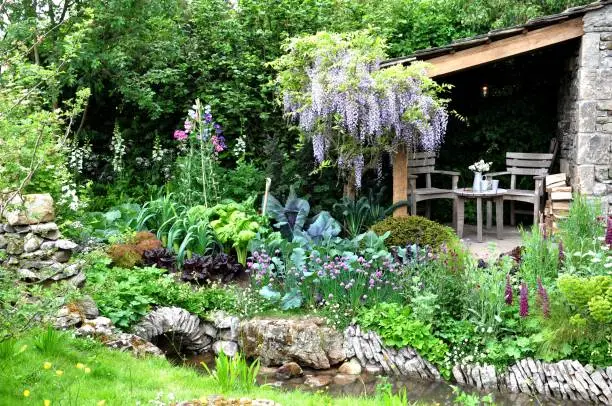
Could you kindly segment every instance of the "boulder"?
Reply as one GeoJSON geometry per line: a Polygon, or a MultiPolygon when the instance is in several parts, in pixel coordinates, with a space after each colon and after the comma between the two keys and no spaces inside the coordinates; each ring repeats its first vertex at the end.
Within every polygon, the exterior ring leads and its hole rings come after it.
{"type": "Polygon", "coordinates": [[[17,234],[5,234],[6,242],[6,250],[7,254],[12,255],[21,255],[24,251],[24,240],[17,234]]]}
{"type": "Polygon", "coordinates": [[[256,318],[240,324],[239,340],[244,353],[247,358],[259,358],[263,366],[280,365],[292,361],[304,366],[320,369],[327,369],[345,360],[346,356],[343,346],[344,339],[343,335],[334,329],[324,326],[320,319],[312,318],[278,319],[266,318],[256,318]]]}
{"type": "Polygon", "coordinates": [[[229,357],[233,357],[237,354],[238,350],[238,346],[236,342],[232,341],[227,341],[222,340],[214,342],[213,346],[213,350],[217,356],[219,354],[222,352],[229,357]]]}
{"type": "Polygon", "coordinates": [[[343,363],[338,369],[338,373],[340,374],[349,375],[360,375],[362,371],[362,367],[361,366],[357,361],[353,360],[351,360],[351,361],[343,363]]]}
{"type": "Polygon", "coordinates": [[[304,375],[302,369],[298,364],[294,362],[289,362],[276,369],[275,376],[277,379],[286,380],[304,375]]]}
{"type": "Polygon", "coordinates": [[[51,222],[55,219],[55,214],[54,210],[53,199],[50,194],[31,194],[22,196],[14,196],[9,202],[5,202],[8,206],[4,212],[4,216],[10,226],[24,225],[28,225],[51,222]]]}
{"type": "MultiPolygon", "coordinates": [[[[80,313],[87,319],[96,319],[99,315],[99,311],[95,302],[89,295],[86,295],[76,302],[76,305],[80,313]]],[[[110,319],[108,319],[110,323],[110,319]]]]}
{"type": "Polygon", "coordinates": [[[53,240],[57,240],[59,237],[59,230],[57,224],[54,222],[45,223],[32,225],[30,227],[31,232],[42,237],[46,239],[53,240]]]}

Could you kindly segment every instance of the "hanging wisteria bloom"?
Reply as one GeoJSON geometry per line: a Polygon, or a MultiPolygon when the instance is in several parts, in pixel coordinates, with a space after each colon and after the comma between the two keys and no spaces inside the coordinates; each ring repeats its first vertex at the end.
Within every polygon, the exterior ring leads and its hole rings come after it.
{"type": "Polygon", "coordinates": [[[324,32],[311,36],[295,38],[286,45],[287,54],[275,61],[273,65],[279,72],[277,82],[281,88],[285,113],[312,142],[314,158],[320,165],[330,153],[334,153],[338,167],[346,173],[351,173],[356,187],[361,187],[362,173],[366,167],[376,166],[382,152],[395,152],[402,148],[413,150],[437,150],[442,143],[448,121],[448,114],[445,108],[445,102],[437,96],[444,89],[427,77],[425,65],[419,64],[407,67],[399,65],[384,69],[380,69],[380,61],[387,58],[384,49],[384,42],[362,31],[357,33],[332,34],[324,32]]]}

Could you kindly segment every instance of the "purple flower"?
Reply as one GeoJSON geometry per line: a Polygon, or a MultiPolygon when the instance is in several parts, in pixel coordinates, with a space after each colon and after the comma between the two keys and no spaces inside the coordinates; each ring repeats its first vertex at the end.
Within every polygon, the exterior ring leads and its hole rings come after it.
{"type": "Polygon", "coordinates": [[[215,130],[215,133],[218,135],[222,134],[223,132],[221,125],[217,123],[216,122],[213,126],[215,130]]]}
{"type": "Polygon", "coordinates": [[[526,282],[522,282],[520,288],[520,306],[519,315],[523,318],[527,317],[528,315],[529,310],[528,299],[528,290],[526,282]]]}
{"type": "Polygon", "coordinates": [[[206,113],[204,117],[206,122],[209,123],[212,121],[212,115],[210,113],[206,113]]]}
{"type": "Polygon", "coordinates": [[[508,273],[506,278],[505,295],[505,301],[507,305],[512,305],[513,303],[513,292],[510,279],[510,275],[508,273]]]}
{"type": "Polygon", "coordinates": [[[174,133],[174,139],[177,140],[182,141],[186,139],[187,139],[187,133],[184,131],[180,130],[176,130],[174,133]]]}
{"type": "Polygon", "coordinates": [[[609,216],[607,220],[607,228],[605,238],[605,243],[612,248],[612,216],[609,216]]]}
{"type": "Polygon", "coordinates": [[[537,287],[538,295],[543,314],[546,319],[550,316],[549,301],[547,292],[543,285],[540,277],[538,277],[537,282],[537,287]]]}

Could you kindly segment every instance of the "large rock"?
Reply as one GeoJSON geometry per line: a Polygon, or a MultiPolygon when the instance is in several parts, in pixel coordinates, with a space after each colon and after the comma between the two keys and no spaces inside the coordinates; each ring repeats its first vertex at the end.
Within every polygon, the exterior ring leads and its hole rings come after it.
{"type": "Polygon", "coordinates": [[[53,199],[50,194],[30,194],[21,196],[15,196],[7,203],[7,207],[4,212],[4,216],[10,226],[21,225],[28,225],[51,222],[55,220],[55,214],[54,210],[53,199]]]}
{"type": "Polygon", "coordinates": [[[30,233],[25,236],[24,240],[23,249],[26,253],[33,252],[39,249],[43,241],[42,238],[39,237],[31,233],[30,233]]]}
{"type": "Polygon", "coordinates": [[[321,319],[313,318],[279,319],[270,319],[263,318],[241,322],[239,338],[241,347],[246,357],[258,357],[264,366],[279,365],[289,362],[295,362],[302,366],[306,366],[318,369],[326,369],[345,360],[346,356],[343,346],[344,336],[332,328],[326,327],[321,319]]]}

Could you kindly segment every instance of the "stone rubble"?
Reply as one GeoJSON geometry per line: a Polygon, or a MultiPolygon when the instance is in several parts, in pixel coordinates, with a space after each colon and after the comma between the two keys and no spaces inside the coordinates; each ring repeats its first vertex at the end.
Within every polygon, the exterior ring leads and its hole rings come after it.
{"type": "Polygon", "coordinates": [[[547,363],[528,358],[522,360],[511,366],[501,374],[496,373],[495,368],[490,365],[455,365],[452,370],[453,376],[457,382],[463,385],[469,385],[486,390],[495,390],[503,392],[524,393],[531,395],[542,395],[558,399],[607,404],[612,404],[612,376],[607,372],[612,372],[610,367],[605,370],[601,368],[595,368],[590,365],[583,366],[579,361],[566,360],[555,363],[547,363]]]}

